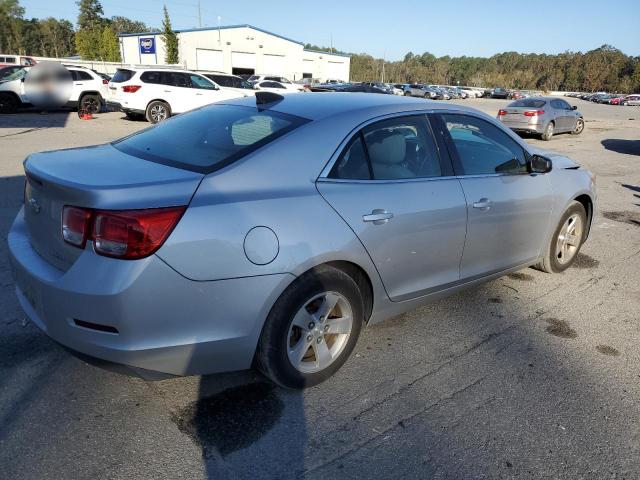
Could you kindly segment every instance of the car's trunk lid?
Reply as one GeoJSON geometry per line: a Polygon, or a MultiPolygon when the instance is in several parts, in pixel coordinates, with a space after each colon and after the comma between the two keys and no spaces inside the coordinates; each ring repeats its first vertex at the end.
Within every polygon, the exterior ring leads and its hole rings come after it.
{"type": "Polygon", "coordinates": [[[33,248],[45,259],[60,270],[66,271],[83,251],[64,242],[61,232],[62,209],[65,205],[110,210],[140,209],[187,205],[202,179],[202,174],[146,161],[126,154],[107,144],[93,147],[63,150],[33,154],[24,163],[27,180],[25,188],[25,219],[33,248]]]}

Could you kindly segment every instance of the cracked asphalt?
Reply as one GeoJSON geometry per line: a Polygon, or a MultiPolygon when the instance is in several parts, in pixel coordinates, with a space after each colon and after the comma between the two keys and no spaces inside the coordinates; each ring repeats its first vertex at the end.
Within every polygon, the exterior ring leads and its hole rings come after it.
{"type": "MultiPolygon", "coordinates": [[[[591,236],[575,266],[563,274],[549,275],[528,268],[365,329],[353,355],[339,373],[325,383],[302,392],[277,389],[254,371],[148,382],[91,366],[72,356],[25,321],[15,297],[7,259],[6,234],[21,202],[23,181],[21,161],[33,151],[93,144],[111,140],[148,125],[143,122],[129,122],[116,113],[98,115],[94,121],[80,121],[74,113],[26,113],[0,117],[0,478],[5,479],[312,478],[412,478],[457,479],[531,478],[640,479],[640,182],[640,108],[604,106],[573,99],[588,121],[582,136],[559,135],[549,143],[527,137],[529,143],[569,155],[597,174],[599,200],[591,236]]],[[[507,102],[480,99],[463,102],[493,114],[507,102]]]]}

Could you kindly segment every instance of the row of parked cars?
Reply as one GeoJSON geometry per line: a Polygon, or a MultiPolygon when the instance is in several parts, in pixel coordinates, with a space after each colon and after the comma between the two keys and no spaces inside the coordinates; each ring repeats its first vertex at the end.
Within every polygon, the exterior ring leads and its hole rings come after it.
{"type": "Polygon", "coordinates": [[[596,103],[605,104],[624,106],[640,106],[640,94],[614,94],[603,92],[590,93],[570,92],[565,95],[569,97],[578,98],[596,103]]]}
{"type": "MultiPolygon", "coordinates": [[[[71,81],[62,106],[77,108],[92,113],[96,113],[105,107],[122,111],[130,118],[145,119],[154,124],[176,114],[218,101],[254,95],[256,91],[269,91],[284,94],[306,91],[303,85],[293,83],[284,77],[275,75],[255,75],[246,80],[241,77],[220,72],[182,70],[159,68],[119,68],[112,77],[82,66],[64,65],[71,81]]],[[[30,106],[34,103],[25,84],[30,71],[35,66],[8,66],[0,71],[0,113],[11,113],[21,108],[30,106]]]]}

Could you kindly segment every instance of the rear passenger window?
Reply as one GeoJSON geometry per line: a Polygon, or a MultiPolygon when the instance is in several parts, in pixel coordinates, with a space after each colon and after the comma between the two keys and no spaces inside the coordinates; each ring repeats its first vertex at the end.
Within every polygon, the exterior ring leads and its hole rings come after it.
{"type": "MultiPolygon", "coordinates": [[[[152,71],[143,72],[140,78],[143,82],[153,84],[160,84],[162,83],[161,76],[161,72],[152,71]]],[[[125,80],[120,80],[123,81],[127,81],[125,80]]]]}
{"type": "Polygon", "coordinates": [[[437,151],[434,140],[426,120],[424,116],[415,116],[390,119],[369,126],[364,129],[364,135],[367,152],[370,160],[374,179],[379,180],[406,179],[440,176],[441,170],[437,151]]]}
{"type": "Polygon", "coordinates": [[[412,116],[391,119],[376,123],[365,128],[351,142],[339,158],[329,174],[329,178],[352,179],[395,180],[403,179],[437,177],[442,175],[438,152],[429,126],[424,116],[412,116]]]}
{"type": "MultiPolygon", "coordinates": [[[[116,83],[122,83],[127,81],[131,79],[135,73],[134,71],[123,69],[118,69],[114,75],[111,80],[111,82],[116,83]]],[[[143,76],[148,73],[153,73],[151,72],[144,72],[143,76]]]]}
{"type": "Polygon", "coordinates": [[[72,78],[76,81],[80,81],[93,80],[93,78],[89,73],[79,70],[71,70],[72,76],[72,78]]]}
{"type": "Polygon", "coordinates": [[[191,87],[190,82],[186,74],[175,72],[164,72],[164,78],[162,83],[172,86],[181,87],[191,87]]]}
{"type": "Polygon", "coordinates": [[[471,175],[505,173],[514,174],[527,173],[526,160],[524,149],[507,134],[494,125],[477,117],[468,115],[442,114],[442,118],[448,131],[455,150],[457,161],[456,174],[471,175]]]}
{"type": "Polygon", "coordinates": [[[332,168],[329,174],[329,178],[356,180],[367,180],[371,179],[369,166],[362,140],[362,135],[358,133],[351,141],[332,168]]]}

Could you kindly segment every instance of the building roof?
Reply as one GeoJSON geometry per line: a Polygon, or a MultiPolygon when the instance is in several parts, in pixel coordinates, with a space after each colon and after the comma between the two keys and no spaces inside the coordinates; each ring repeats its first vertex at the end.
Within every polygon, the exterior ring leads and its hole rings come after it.
{"type": "MultiPolygon", "coordinates": [[[[303,43],[278,34],[262,29],[249,24],[239,24],[235,25],[231,25],[216,27],[209,27],[189,29],[173,30],[177,33],[199,32],[204,31],[213,31],[229,29],[248,28],[257,31],[294,43],[304,46],[305,44],[303,43]]],[[[147,35],[151,35],[155,36],[164,34],[161,32],[139,32],[137,33],[118,33],[117,37],[134,37],[147,35]]],[[[350,55],[339,53],[329,52],[311,49],[304,49],[305,51],[346,57],[350,57],[350,55]]]]}

